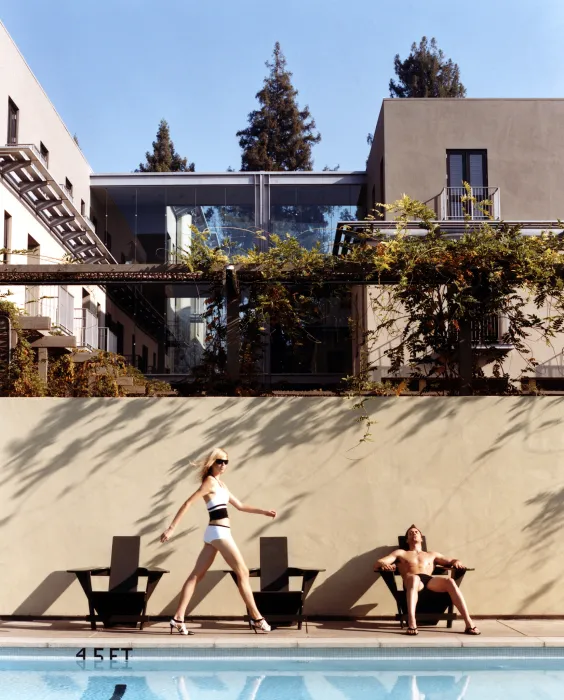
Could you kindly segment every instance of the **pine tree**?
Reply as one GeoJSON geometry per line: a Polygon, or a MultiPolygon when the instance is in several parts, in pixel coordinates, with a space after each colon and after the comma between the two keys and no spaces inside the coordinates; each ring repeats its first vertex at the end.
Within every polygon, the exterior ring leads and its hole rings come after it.
{"type": "Polygon", "coordinates": [[[267,61],[266,66],[270,69],[270,73],[264,81],[264,86],[256,95],[261,107],[248,115],[249,127],[236,133],[242,150],[242,171],[305,171],[312,170],[313,166],[311,147],[322,139],[316,131],[316,126],[307,106],[303,110],[299,109],[296,100],[298,94],[291,82],[291,74],[286,67],[286,60],[278,42],[275,43],[272,63],[267,61]]]}
{"type": "Polygon", "coordinates": [[[137,172],[194,172],[195,168],[194,163],[187,163],[187,158],[181,158],[179,154],[175,151],[173,142],[170,137],[170,133],[169,126],[166,120],[162,119],[158,129],[156,139],[153,143],[153,153],[146,152],[146,162],[139,165],[137,172]]]}
{"type": "Polygon", "coordinates": [[[460,81],[460,73],[459,66],[450,59],[446,60],[442,50],[438,49],[435,37],[430,42],[423,36],[418,47],[415,41],[412,45],[410,54],[404,61],[400,60],[399,54],[395,56],[394,67],[398,80],[396,84],[392,78],[389,83],[390,97],[411,98],[462,98],[466,96],[466,89],[460,81]]]}

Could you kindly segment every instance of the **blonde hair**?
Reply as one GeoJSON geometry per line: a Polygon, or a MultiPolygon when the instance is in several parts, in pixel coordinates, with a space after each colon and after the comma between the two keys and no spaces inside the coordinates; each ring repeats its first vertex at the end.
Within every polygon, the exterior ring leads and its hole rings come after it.
{"type": "Polygon", "coordinates": [[[194,466],[198,468],[200,481],[203,482],[210,474],[211,467],[213,466],[217,458],[222,458],[223,453],[228,459],[228,454],[226,450],[220,447],[215,447],[206,457],[194,463],[194,466]]]}

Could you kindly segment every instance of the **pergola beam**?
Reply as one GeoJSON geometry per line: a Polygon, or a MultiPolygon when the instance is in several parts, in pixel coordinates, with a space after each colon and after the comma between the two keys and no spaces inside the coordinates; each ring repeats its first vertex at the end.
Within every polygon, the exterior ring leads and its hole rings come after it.
{"type": "MultiPolygon", "coordinates": [[[[0,285],[49,284],[81,284],[85,283],[104,284],[173,283],[208,283],[221,282],[225,274],[224,268],[220,267],[207,273],[189,271],[186,266],[179,264],[104,264],[80,263],[82,264],[36,265],[0,265],[0,285]]],[[[371,271],[354,264],[344,261],[336,264],[323,281],[328,284],[376,284],[393,283],[397,281],[396,277],[378,277],[375,271],[371,271]]],[[[263,278],[261,268],[236,265],[234,271],[238,281],[243,284],[263,283],[276,281],[299,284],[320,281],[309,277],[303,277],[290,267],[279,275],[276,280],[263,278]]]]}

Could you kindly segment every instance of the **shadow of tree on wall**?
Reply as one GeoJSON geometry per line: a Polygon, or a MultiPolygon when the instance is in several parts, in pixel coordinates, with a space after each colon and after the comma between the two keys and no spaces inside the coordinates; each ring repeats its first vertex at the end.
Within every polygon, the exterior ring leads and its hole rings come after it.
{"type": "MultiPolygon", "coordinates": [[[[528,535],[527,547],[535,557],[534,568],[540,570],[540,568],[549,564],[553,578],[547,582],[544,572],[540,577],[542,583],[522,600],[519,612],[524,613],[534,604],[553,591],[560,581],[561,567],[557,560],[551,559],[551,552],[560,551],[556,546],[560,538],[564,522],[564,486],[556,489],[540,491],[525,501],[525,506],[536,511],[522,530],[528,535]]],[[[533,435],[538,445],[543,439],[543,433],[553,430],[564,423],[560,418],[552,419],[535,420],[533,411],[536,406],[530,398],[522,400],[513,413],[513,423],[502,436],[501,444],[495,448],[499,449],[511,435],[522,432],[528,437],[533,435]]],[[[563,448],[548,438],[543,444],[542,454],[562,454],[563,448]]],[[[561,404],[564,399],[553,397],[551,405],[561,404]]],[[[536,399],[543,401],[547,399],[536,399]]]]}
{"type": "MultiPolygon", "coordinates": [[[[342,399],[295,398],[153,399],[64,399],[49,402],[49,410],[24,438],[3,437],[5,459],[0,472],[0,486],[14,486],[13,511],[0,516],[0,527],[9,523],[25,510],[29,496],[42,487],[51,476],[66,470],[61,496],[70,493],[103,468],[113,471],[112,463],[140,455],[147,448],[159,445],[159,462],[170,463],[166,446],[177,439],[189,446],[189,454],[171,464],[162,483],[148,495],[146,513],[135,521],[136,533],[156,544],[166,520],[198,485],[190,463],[217,443],[232,451],[243,442],[249,447],[245,455],[229,466],[237,473],[246,473],[245,483],[251,485],[250,471],[257,472],[252,485],[237,497],[253,502],[264,485],[279,483],[284,471],[284,460],[291,459],[293,450],[311,445],[311,458],[297,479],[295,469],[283,485],[291,494],[280,506],[280,517],[276,522],[283,525],[291,519],[308,518],[307,501],[313,497],[311,474],[317,469],[326,489],[334,487],[323,471],[324,465],[315,448],[331,439],[335,446],[332,462],[340,477],[354,469],[358,459],[354,450],[363,428],[357,424],[358,414],[342,399]],[[166,402],[166,412],[154,409],[156,402],[166,402]],[[197,433],[199,443],[195,451],[192,433],[197,433]],[[213,402],[215,409],[210,414],[205,402],[213,402]],[[109,402],[117,402],[116,410],[108,411],[109,402]]],[[[370,400],[368,408],[381,442],[405,440],[420,434],[433,425],[444,424],[444,435],[449,434],[451,422],[469,402],[479,402],[480,398],[441,400],[391,397],[370,400]],[[378,427],[379,417],[399,402],[400,408],[382,432],[378,427]]],[[[336,572],[329,571],[326,579],[311,592],[309,604],[319,611],[338,599],[347,611],[354,611],[356,603],[377,579],[371,568],[382,547],[354,557],[336,572]]],[[[499,450],[532,419],[532,407],[520,399],[511,404],[509,425],[495,443],[477,458],[476,468],[481,468],[487,456],[499,450]]],[[[563,524],[564,489],[550,494],[539,494],[527,504],[541,509],[529,526],[537,542],[545,513],[560,511],[555,517],[563,524]]],[[[177,533],[170,543],[151,556],[148,566],[162,566],[197,529],[194,525],[177,533]]],[[[40,606],[65,590],[55,578],[47,578],[31,593],[21,592],[40,606]]],[[[195,601],[200,602],[220,581],[212,578],[203,588],[199,587],[195,601]]],[[[270,522],[258,520],[252,538],[264,533],[270,522]]],[[[538,430],[554,430],[554,421],[537,421],[538,430]]],[[[459,483],[445,493],[446,502],[468,477],[466,472],[459,483]]],[[[193,562],[187,562],[187,574],[193,562]]]]}
{"type": "MultiPolygon", "coordinates": [[[[49,401],[49,407],[25,437],[5,438],[4,447],[5,460],[0,473],[0,486],[13,488],[12,510],[0,519],[0,527],[6,525],[24,512],[29,498],[56,474],[66,470],[65,484],[58,496],[69,494],[102,469],[112,470],[112,463],[135,456],[156,443],[162,444],[162,460],[167,461],[167,441],[189,438],[191,431],[197,427],[201,448],[170,466],[166,479],[152,495],[148,493],[149,511],[136,522],[137,534],[144,536],[154,535],[150,542],[157,542],[164,521],[188,494],[178,492],[178,486],[195,475],[189,463],[215,444],[234,445],[243,440],[252,446],[236,469],[258,468],[265,460],[265,469],[257,473],[256,490],[268,480],[272,459],[280,449],[297,447],[306,443],[321,442],[354,425],[357,417],[352,411],[343,411],[342,399],[320,402],[313,398],[307,417],[286,399],[260,399],[244,400],[245,411],[239,399],[214,400],[217,407],[208,417],[202,433],[200,400],[164,399],[76,399],[49,401]],[[167,413],[152,410],[156,401],[167,401],[167,413]],[[110,400],[119,402],[115,410],[107,411],[110,400]],[[132,425],[136,426],[134,432],[127,429],[132,425]]],[[[53,571],[27,598],[45,612],[45,600],[50,606],[65,589],[53,571]]],[[[191,527],[175,536],[173,543],[146,562],[147,566],[160,566],[182,546],[183,539],[191,535],[197,528],[191,527]]],[[[301,488],[285,516],[289,518],[308,494],[301,488]]]]}

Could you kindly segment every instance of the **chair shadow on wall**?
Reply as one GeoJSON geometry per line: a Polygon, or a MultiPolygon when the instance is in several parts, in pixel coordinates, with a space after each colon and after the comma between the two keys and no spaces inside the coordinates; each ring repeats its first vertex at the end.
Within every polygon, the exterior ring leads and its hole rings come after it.
{"type": "MultiPolygon", "coordinates": [[[[371,613],[378,603],[361,604],[357,605],[357,601],[372,587],[380,575],[374,572],[373,568],[376,561],[383,556],[387,555],[395,546],[380,546],[350,559],[338,570],[330,575],[319,585],[312,590],[305,603],[305,614],[311,613],[317,615],[341,615],[354,618],[361,618],[371,613]],[[339,613],[326,612],[338,606],[339,613]]],[[[356,628],[365,628],[369,632],[379,625],[374,621],[351,621],[350,625],[356,628]]],[[[330,629],[335,627],[335,621],[315,621],[319,627],[330,629]]]]}
{"type": "MultiPolygon", "coordinates": [[[[26,616],[25,627],[30,628],[29,618],[38,618],[47,614],[52,605],[62,596],[73,583],[75,579],[74,575],[69,574],[65,571],[53,571],[24,599],[9,616],[26,616]]],[[[46,622],[52,622],[36,620],[43,628],[46,622]]],[[[18,621],[16,620],[10,623],[14,626],[18,626],[18,621]]],[[[53,621],[55,624],[60,625],[60,621],[53,621]]],[[[84,620],[85,627],[88,623],[84,620]]]]}
{"type": "Polygon", "coordinates": [[[23,600],[13,612],[12,615],[31,615],[38,616],[45,615],[51,607],[71,585],[75,580],[75,576],[64,571],[53,571],[23,600]]]}

